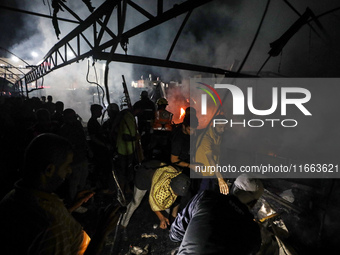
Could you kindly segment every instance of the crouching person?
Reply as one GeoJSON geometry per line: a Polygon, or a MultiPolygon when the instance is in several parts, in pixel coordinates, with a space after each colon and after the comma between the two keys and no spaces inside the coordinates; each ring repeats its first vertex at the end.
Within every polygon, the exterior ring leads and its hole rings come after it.
{"type": "Polygon", "coordinates": [[[194,196],[184,209],[179,213],[171,227],[169,235],[171,240],[175,242],[181,242],[177,255],[192,254],[232,254],[243,255],[254,254],[259,250],[261,243],[261,238],[260,229],[249,210],[254,206],[263,193],[263,186],[260,180],[251,178],[247,175],[241,174],[235,181],[232,188],[232,194],[227,196],[220,193],[216,193],[212,191],[203,191],[194,196]]]}
{"type": "Polygon", "coordinates": [[[127,210],[122,219],[121,225],[123,228],[123,237],[126,241],[127,237],[126,228],[134,212],[140,204],[145,194],[149,191],[149,203],[152,210],[156,214],[160,221],[159,228],[166,229],[168,225],[170,225],[169,219],[161,212],[168,209],[175,203],[178,196],[185,196],[190,186],[190,178],[178,171],[173,166],[166,166],[162,163],[158,161],[153,161],[148,163],[144,163],[144,166],[136,171],[133,199],[127,206],[127,210]]]}
{"type": "Polygon", "coordinates": [[[106,237],[113,229],[117,224],[119,217],[119,206],[114,206],[108,211],[98,227],[95,234],[90,238],[79,223],[73,218],[70,212],[74,210],[93,196],[93,192],[82,192],[78,198],[75,205],[68,209],[65,206],[63,201],[54,193],[72,171],[70,164],[72,163],[73,155],[71,144],[65,139],[59,136],[51,134],[43,134],[36,137],[27,148],[25,153],[23,178],[15,184],[14,190],[7,194],[0,203],[0,226],[1,254],[47,254],[52,255],[56,254],[61,255],[98,254],[102,248],[106,237]]]}

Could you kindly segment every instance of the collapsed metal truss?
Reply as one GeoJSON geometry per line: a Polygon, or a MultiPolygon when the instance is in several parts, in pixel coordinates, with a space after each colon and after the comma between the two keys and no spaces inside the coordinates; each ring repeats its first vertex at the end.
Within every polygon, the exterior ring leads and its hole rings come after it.
{"type": "Polygon", "coordinates": [[[42,62],[38,65],[32,68],[19,82],[27,84],[34,82],[51,72],[67,65],[92,56],[95,59],[102,60],[106,60],[108,65],[110,61],[114,61],[180,69],[194,71],[218,74],[222,74],[228,77],[247,76],[234,72],[217,68],[202,66],[193,64],[170,61],[171,54],[174,48],[182,30],[192,11],[196,8],[213,0],[188,0],[174,6],[168,10],[163,12],[163,0],[157,0],[157,14],[153,15],[142,7],[130,0],[107,0],[99,7],[86,19],[82,20],[60,0],[60,4],[68,11],[72,14],[79,24],[76,28],[59,41],[45,56],[42,62]],[[119,43],[124,50],[130,38],[187,12],[187,14],[177,34],[167,55],[166,59],[160,59],[116,53],[117,47],[119,43]],[[148,19],[146,21],[124,32],[124,28],[126,13],[128,8],[132,8],[148,19]],[[114,12],[116,13],[117,25],[114,33],[108,25],[111,20],[114,12]],[[90,32],[91,36],[84,36],[90,32]]]}

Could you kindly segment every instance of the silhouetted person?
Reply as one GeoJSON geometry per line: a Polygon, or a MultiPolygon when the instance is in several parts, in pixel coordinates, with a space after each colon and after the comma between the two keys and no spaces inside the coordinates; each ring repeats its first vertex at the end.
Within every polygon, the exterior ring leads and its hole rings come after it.
{"type": "Polygon", "coordinates": [[[167,108],[168,102],[165,98],[159,98],[156,103],[157,107],[157,111],[155,112],[155,116],[152,128],[152,138],[149,147],[150,153],[153,158],[158,159],[165,162],[169,162],[170,158],[170,152],[171,144],[170,146],[171,138],[172,124],[172,120],[173,114],[165,109],[167,108]]]}
{"type": "Polygon", "coordinates": [[[26,145],[35,137],[41,134],[46,133],[51,133],[58,134],[59,132],[59,126],[55,123],[51,121],[51,117],[49,112],[46,108],[41,108],[36,111],[36,123],[32,127],[27,130],[26,141],[26,145]]]}
{"type": "Polygon", "coordinates": [[[55,110],[55,103],[53,101],[53,97],[50,95],[47,96],[47,101],[45,105],[43,106],[50,112],[51,116],[54,114],[55,110]]]}
{"type": "Polygon", "coordinates": [[[185,115],[190,115],[191,114],[197,116],[197,113],[195,108],[193,107],[187,107],[185,110],[185,115]]]}
{"type": "Polygon", "coordinates": [[[55,111],[53,115],[51,117],[52,121],[53,121],[57,122],[60,127],[62,126],[64,122],[63,115],[64,107],[64,103],[61,101],[57,101],[55,104],[55,111]]]}
{"type": "MultiPolygon", "coordinates": [[[[183,122],[173,131],[173,135],[171,143],[171,154],[170,158],[171,162],[177,169],[181,171],[189,177],[196,172],[194,172],[196,164],[193,160],[194,153],[193,149],[196,148],[190,143],[194,143],[195,139],[196,131],[199,123],[197,117],[193,116],[191,118],[187,115],[183,120],[183,122]]],[[[181,198],[180,207],[177,207],[177,209],[183,209],[190,199],[197,193],[199,186],[199,181],[196,179],[192,179],[190,188],[188,192],[185,196],[181,198]]],[[[176,217],[178,211],[174,210],[172,217],[176,217]]]]}
{"type": "Polygon", "coordinates": [[[112,173],[112,158],[110,152],[112,148],[110,144],[105,137],[105,133],[97,119],[101,117],[103,107],[97,104],[93,104],[90,108],[91,112],[91,117],[87,124],[87,128],[90,139],[89,144],[91,149],[93,153],[93,158],[92,158],[94,165],[94,175],[98,178],[96,186],[106,192],[112,191],[114,188],[112,173]]]}
{"type": "Polygon", "coordinates": [[[102,127],[104,131],[107,138],[111,145],[113,150],[112,153],[115,154],[116,152],[115,148],[116,148],[118,132],[119,120],[118,121],[119,111],[119,107],[116,103],[112,103],[107,107],[107,111],[109,118],[103,123],[102,127]]]}
{"type": "MultiPolygon", "coordinates": [[[[77,114],[73,109],[69,108],[64,110],[63,114],[65,123],[60,130],[60,135],[67,139],[72,145],[74,155],[72,165],[72,173],[67,179],[68,189],[67,198],[65,202],[69,203],[73,203],[76,197],[77,193],[85,189],[88,173],[88,155],[91,154],[86,138],[86,136],[82,125],[78,119],[77,121],[77,114]]],[[[78,210],[78,212],[84,212],[87,210],[81,206],[78,210]]]]}
{"type": "Polygon", "coordinates": [[[140,95],[140,100],[136,102],[133,106],[133,111],[135,116],[137,116],[138,122],[138,131],[141,137],[141,143],[144,151],[144,155],[149,158],[149,151],[148,147],[150,142],[151,137],[150,132],[152,127],[152,123],[154,119],[155,113],[155,104],[149,99],[147,91],[142,91],[140,95]]]}
{"type": "Polygon", "coordinates": [[[41,101],[42,105],[46,104],[46,96],[41,96],[41,101]]]}
{"type": "Polygon", "coordinates": [[[136,148],[137,144],[137,128],[134,115],[132,113],[129,109],[125,109],[120,112],[118,117],[119,123],[118,128],[116,148],[118,157],[117,162],[117,173],[120,184],[123,191],[127,193],[132,193],[133,180],[134,176],[134,167],[137,160],[137,154],[138,152],[136,148]]]}
{"type": "Polygon", "coordinates": [[[98,227],[96,233],[90,238],[79,223],[71,216],[70,212],[88,200],[94,194],[91,192],[83,192],[78,198],[77,202],[71,208],[67,209],[62,201],[54,192],[63,182],[68,175],[72,172],[71,165],[73,158],[72,146],[67,140],[59,136],[51,134],[42,134],[34,139],[27,148],[25,154],[23,179],[15,184],[15,189],[8,193],[0,203],[0,226],[1,254],[47,254],[51,255],[58,254],[68,255],[89,254],[99,254],[105,239],[117,223],[118,217],[116,214],[118,207],[113,208],[108,216],[98,227]]]}

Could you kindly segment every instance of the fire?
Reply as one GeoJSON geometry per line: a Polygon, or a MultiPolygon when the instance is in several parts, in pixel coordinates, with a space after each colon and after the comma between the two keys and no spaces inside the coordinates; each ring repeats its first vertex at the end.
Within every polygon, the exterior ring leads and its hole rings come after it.
{"type": "Polygon", "coordinates": [[[181,108],[180,111],[180,115],[179,119],[180,119],[185,115],[185,111],[184,108],[181,108]]]}

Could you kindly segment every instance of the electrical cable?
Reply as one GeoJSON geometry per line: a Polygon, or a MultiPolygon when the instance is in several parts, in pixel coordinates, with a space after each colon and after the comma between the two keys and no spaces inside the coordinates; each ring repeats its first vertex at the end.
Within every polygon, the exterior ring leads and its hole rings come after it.
{"type": "MultiPolygon", "coordinates": [[[[237,74],[240,73],[255,43],[261,28],[265,17],[270,3],[270,0],[268,0],[264,11],[260,22],[257,30],[254,37],[249,49],[242,63],[237,72],[237,74]]],[[[208,129],[209,128],[205,128],[202,135],[201,134],[201,138],[196,144],[196,149],[197,149],[201,142],[203,138],[204,134],[208,129]]],[[[221,104],[218,109],[216,111],[214,115],[215,117],[221,110],[221,104]]],[[[228,95],[229,93],[229,91],[228,91],[222,101],[224,101],[228,95]]],[[[213,119],[212,117],[207,126],[207,127],[210,125],[213,119]]],[[[269,57],[264,64],[269,60],[270,56],[269,57]]],[[[260,70],[261,70],[264,65],[263,65],[260,70]]],[[[258,75],[259,71],[257,74],[258,75]]]]}
{"type": "Polygon", "coordinates": [[[118,219],[115,231],[115,234],[111,245],[110,254],[114,253],[113,252],[115,243],[118,235],[119,229],[120,224],[123,216],[123,213],[120,213],[119,219],[118,219]]]}
{"type": "Polygon", "coordinates": [[[251,52],[254,45],[256,41],[258,36],[263,23],[265,17],[270,3],[270,0],[268,0],[264,11],[260,22],[254,37],[252,42],[243,61],[242,62],[237,72],[239,74],[241,71],[250,53],[251,52]]]}
{"type": "MultiPolygon", "coordinates": [[[[94,69],[95,74],[96,84],[99,84],[98,81],[97,71],[96,70],[95,63],[92,64],[94,65],[92,65],[94,69]]],[[[102,97],[102,101],[101,105],[105,108],[104,101],[104,96],[102,97]]],[[[97,86],[98,98],[99,103],[100,103],[100,99],[98,87],[97,86]]]]}
{"type": "MultiPolygon", "coordinates": [[[[98,86],[102,91],[103,95],[103,99],[105,95],[105,92],[103,88],[101,88],[103,87],[98,84],[100,83],[89,81],[88,77],[89,73],[89,59],[88,61],[88,67],[86,77],[86,81],[91,84],[95,84],[97,86],[97,90],[98,90],[98,86]]],[[[98,92],[98,97],[99,95],[99,90],[98,92]]],[[[99,99],[99,104],[100,102],[100,97],[99,99]]]]}

